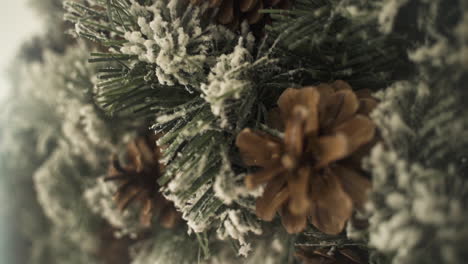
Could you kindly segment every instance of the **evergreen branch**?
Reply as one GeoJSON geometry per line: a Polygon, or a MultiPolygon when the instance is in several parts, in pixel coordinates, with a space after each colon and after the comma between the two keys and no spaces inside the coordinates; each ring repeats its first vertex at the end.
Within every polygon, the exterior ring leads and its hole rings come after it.
{"type": "MultiPolygon", "coordinates": [[[[147,1],[144,5],[135,1],[113,0],[97,0],[92,8],[68,3],[66,7],[68,11],[67,19],[74,22],[77,35],[96,41],[100,44],[112,48],[91,54],[90,63],[101,62],[107,63],[99,72],[95,92],[95,102],[110,115],[121,117],[150,118],[154,121],[153,130],[161,136],[157,143],[162,149],[161,161],[165,166],[164,174],[158,180],[162,191],[168,199],[173,201],[193,230],[200,232],[220,224],[221,214],[232,208],[230,204],[242,195],[248,196],[246,189],[239,190],[240,180],[222,190],[228,192],[228,188],[236,189],[228,199],[222,199],[223,195],[213,187],[218,180],[236,176],[231,167],[228,153],[233,152],[233,143],[236,132],[252,119],[257,91],[253,76],[258,73],[272,81],[278,70],[261,69],[276,62],[266,56],[254,60],[252,55],[253,35],[246,35],[239,38],[224,28],[203,20],[204,9],[192,6],[181,0],[147,1]],[[214,90],[221,87],[230,89],[214,90]],[[231,61],[237,62],[231,66],[231,61]]],[[[242,234],[254,229],[250,227],[240,229],[242,234]]],[[[243,241],[242,246],[248,245],[243,241]]]]}
{"type": "Polygon", "coordinates": [[[390,36],[382,37],[377,31],[377,25],[366,20],[343,15],[343,9],[344,1],[338,0],[321,1],[303,0],[298,0],[294,9],[286,11],[270,10],[262,11],[270,14],[274,20],[273,25],[266,27],[269,37],[278,41],[278,46],[276,53],[283,59],[286,65],[295,65],[310,82],[327,82],[332,80],[341,79],[345,80],[357,87],[361,86],[372,89],[384,86],[397,77],[399,73],[394,70],[407,60],[402,48],[403,41],[390,36]]]}

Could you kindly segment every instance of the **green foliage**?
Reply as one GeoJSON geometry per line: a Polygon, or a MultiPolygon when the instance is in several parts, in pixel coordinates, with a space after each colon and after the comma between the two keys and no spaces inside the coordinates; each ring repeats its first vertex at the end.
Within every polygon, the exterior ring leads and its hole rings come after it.
{"type": "Polygon", "coordinates": [[[83,190],[86,185],[86,179],[82,174],[90,173],[80,160],[80,157],[74,157],[64,147],[58,147],[50,156],[35,172],[33,176],[34,183],[37,193],[37,198],[45,214],[53,224],[55,229],[67,232],[63,236],[67,238],[71,243],[75,243],[83,253],[95,253],[98,243],[96,236],[99,232],[99,220],[86,206],[82,194],[83,190]]]}
{"type": "Polygon", "coordinates": [[[6,115],[2,116],[0,141],[2,146],[1,161],[2,176],[6,181],[11,202],[8,209],[15,218],[14,227],[19,229],[17,236],[27,241],[28,245],[18,249],[23,251],[28,263],[61,263],[61,260],[68,263],[76,263],[95,258],[88,255],[96,252],[97,236],[101,220],[88,209],[82,195],[90,179],[99,176],[105,171],[108,156],[115,147],[114,138],[124,135],[124,130],[110,128],[111,123],[93,103],[92,96],[93,83],[91,77],[95,71],[95,67],[88,67],[86,60],[88,47],[81,43],[65,50],[63,55],[44,47],[42,60],[26,61],[19,59],[15,64],[13,80],[14,89],[1,109],[6,115]],[[68,256],[64,253],[72,248],[75,254],[68,256]]]}
{"type": "Polygon", "coordinates": [[[30,258],[27,263],[36,263],[41,264],[45,263],[58,264],[62,263],[79,264],[85,263],[94,264],[102,263],[95,254],[88,254],[76,248],[76,244],[70,240],[66,233],[59,229],[54,229],[45,236],[43,237],[35,237],[34,242],[31,248],[30,258]]]}
{"type": "MultiPolygon", "coordinates": [[[[237,132],[251,119],[256,110],[253,103],[258,97],[258,90],[250,78],[272,62],[266,55],[257,58],[252,55],[253,36],[247,32],[240,38],[221,26],[214,25],[204,7],[184,6],[181,1],[175,0],[156,1],[148,4],[117,0],[113,1],[96,1],[96,7],[66,1],[66,18],[74,23],[78,35],[108,47],[108,51],[91,54],[90,62],[105,62],[109,65],[99,70],[95,100],[109,115],[142,119],[154,122],[152,129],[161,136],[157,144],[164,147],[162,161],[165,165],[165,172],[158,182],[162,187],[161,191],[178,207],[190,227],[198,233],[212,227],[223,226],[225,211],[229,208],[237,209],[251,207],[252,200],[239,200],[239,196],[249,196],[241,181],[235,182],[230,192],[212,187],[218,178],[236,176],[230,158],[234,151],[233,142],[237,132]],[[226,198],[226,192],[233,196],[226,198]]],[[[238,227],[240,233],[257,229],[238,227]]],[[[247,241],[241,240],[242,247],[247,245],[247,241]]],[[[243,222],[248,225],[253,222],[243,222]]]]}
{"type": "Polygon", "coordinates": [[[379,128],[388,148],[398,150],[398,156],[405,160],[420,163],[427,167],[445,170],[450,165],[456,166],[457,172],[462,172],[462,161],[467,154],[466,149],[468,145],[467,112],[463,107],[462,95],[458,89],[450,87],[451,83],[446,79],[439,79],[429,84],[425,82],[413,83],[400,83],[389,89],[382,98],[383,102],[374,114],[374,119],[379,128]],[[419,147],[424,144],[424,148],[419,147]]]}
{"type": "Polygon", "coordinates": [[[465,105],[467,94],[465,87],[467,63],[464,55],[466,47],[466,19],[460,11],[466,10],[466,4],[462,1],[425,1],[382,1],[382,9],[376,13],[384,30],[407,36],[412,39],[413,45],[409,52],[409,57],[416,66],[417,74],[411,81],[396,83],[380,94],[381,102],[372,115],[380,130],[383,143],[374,148],[367,162],[368,168],[372,172],[374,191],[372,195],[370,226],[370,245],[378,250],[375,255],[374,263],[463,263],[467,253],[463,246],[468,238],[464,223],[467,217],[465,205],[468,197],[467,179],[468,115],[465,105]],[[415,27],[404,27],[400,18],[409,12],[416,15],[408,17],[408,21],[415,21],[415,27]]]}
{"type": "Polygon", "coordinates": [[[243,127],[262,127],[266,120],[267,112],[274,106],[279,95],[285,88],[339,79],[343,79],[361,87],[376,89],[392,80],[395,67],[402,59],[395,41],[376,33],[375,25],[349,15],[338,1],[297,1],[295,9],[280,12],[269,10],[275,23],[267,28],[268,36],[266,40],[255,40],[243,24],[240,37],[213,23],[211,11],[204,4],[200,7],[188,6],[181,0],[167,0],[142,2],[119,0],[106,1],[100,0],[81,3],[65,1],[66,19],[76,25],[74,34],[95,42],[104,48],[91,54],[90,63],[106,63],[105,67],[98,70],[94,101],[109,115],[120,118],[128,117],[154,123],[151,128],[161,136],[157,144],[163,147],[164,174],[158,181],[165,196],[173,201],[193,231],[200,232],[216,227],[219,236],[223,238],[232,237],[240,242],[240,252],[249,251],[246,233],[260,233],[258,224],[252,215],[254,193],[247,191],[241,180],[247,169],[239,162],[233,142],[236,135],[243,127]]]}
{"type": "Polygon", "coordinates": [[[403,49],[403,40],[390,36],[383,36],[377,32],[377,23],[368,17],[355,14],[353,9],[347,8],[348,2],[340,0],[297,0],[293,9],[289,10],[266,10],[272,17],[274,21],[272,26],[267,27],[268,37],[276,42],[279,48],[278,55],[285,60],[285,64],[296,68],[301,77],[307,82],[328,82],[334,80],[344,80],[357,88],[367,88],[375,90],[381,88],[397,78],[401,77],[397,71],[406,59],[403,49]]]}
{"type": "MultiPolygon", "coordinates": [[[[374,259],[377,264],[428,258],[450,261],[464,253],[455,245],[465,240],[464,216],[457,211],[466,197],[460,176],[466,171],[467,113],[460,106],[465,94],[462,89],[466,66],[466,21],[460,21],[462,14],[439,1],[408,1],[297,0],[291,10],[263,10],[271,15],[273,23],[267,26],[267,38],[255,41],[244,23],[238,35],[214,23],[215,11],[207,9],[207,4],[195,7],[182,0],[89,0],[85,1],[65,1],[66,19],[75,25],[72,34],[94,42],[94,48],[80,46],[91,51],[88,65],[81,64],[84,55],[67,51],[64,58],[52,58],[48,55],[31,59],[48,65],[44,71],[37,70],[33,75],[42,88],[36,91],[29,86],[22,96],[40,106],[31,108],[13,107],[14,116],[26,116],[24,122],[17,121],[22,135],[34,137],[31,143],[38,149],[32,165],[20,174],[35,174],[35,184],[44,212],[60,230],[69,228],[70,233],[60,237],[55,230],[42,237],[44,247],[56,248],[59,256],[79,241],[93,240],[93,226],[81,225],[82,216],[93,223],[90,209],[110,222],[122,220],[122,228],[127,228],[125,220],[114,218],[116,211],[106,212],[98,204],[110,198],[110,191],[101,196],[99,183],[94,178],[102,174],[109,154],[126,134],[126,130],[115,129],[112,122],[137,127],[147,123],[160,137],[157,143],[162,147],[165,173],[158,181],[165,196],[173,201],[198,239],[186,238],[185,230],[163,231],[136,247],[134,263],[193,263],[212,252],[212,262],[225,263],[235,257],[213,238],[231,240],[236,251],[245,256],[252,247],[255,251],[246,263],[290,263],[294,244],[327,246],[364,245],[345,236],[328,236],[311,229],[297,237],[285,236],[273,228],[261,237],[265,240],[252,243],[262,232],[262,226],[253,212],[256,193],[244,188],[243,178],[247,170],[240,161],[233,142],[238,132],[245,127],[268,129],[265,125],[268,111],[275,106],[278,96],[286,87],[297,87],[340,79],[350,82],[356,88],[379,89],[391,83],[407,71],[406,42],[394,36],[411,36],[401,26],[401,13],[413,3],[412,8],[421,8],[414,20],[425,25],[409,29],[418,33],[411,45],[410,59],[416,64],[419,75],[414,81],[398,83],[381,95],[382,102],[374,116],[386,146],[377,148],[368,163],[376,188],[370,235],[371,245],[378,249],[374,259]],[[433,248],[426,258],[419,246],[431,236],[441,240],[448,247],[433,248]],[[423,219],[415,204],[434,211],[432,218],[423,219]],[[442,237],[452,231],[452,226],[464,231],[453,237],[456,243],[442,237]],[[439,28],[441,24],[458,26],[455,31],[439,28]],[[456,191],[451,184],[451,179],[461,185],[456,191]],[[83,211],[74,206],[84,199],[83,211]],[[444,19],[442,14],[457,14],[452,18],[444,19]],[[418,46],[422,40],[429,40],[427,46],[418,46]],[[393,4],[396,12],[385,13],[393,4]],[[64,245],[56,245],[57,239],[64,239],[64,245]],[[386,30],[387,36],[378,31],[379,26],[386,30]],[[430,23],[431,17],[437,17],[434,25],[430,23]],[[455,50],[446,57],[444,51],[455,50]],[[398,204],[402,196],[407,203],[398,204]],[[447,201],[455,201],[452,209],[447,201]],[[52,77],[41,81],[42,75],[52,77]],[[438,215],[450,216],[441,220],[438,215]],[[83,175],[92,176],[90,182],[83,175]],[[409,249],[414,255],[408,258],[409,249]]],[[[9,145],[9,151],[24,152],[25,145],[17,149],[9,145]]],[[[81,243],[88,253],[94,243],[81,243]]],[[[83,255],[76,261],[93,262],[83,255]]],[[[465,7],[457,1],[457,7],[465,7]]]]}

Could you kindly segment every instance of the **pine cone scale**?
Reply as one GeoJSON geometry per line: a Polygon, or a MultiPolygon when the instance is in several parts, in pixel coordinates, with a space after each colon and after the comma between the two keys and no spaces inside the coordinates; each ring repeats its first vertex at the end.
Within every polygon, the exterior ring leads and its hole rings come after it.
{"type": "Polygon", "coordinates": [[[285,172],[285,171],[282,166],[277,166],[271,168],[265,169],[250,175],[246,176],[245,180],[246,186],[250,189],[256,188],[260,185],[270,181],[271,180],[275,177],[285,172]]]}
{"type": "Polygon", "coordinates": [[[284,188],[285,178],[278,177],[268,183],[264,193],[258,200],[257,198],[256,207],[256,212],[258,217],[265,220],[270,221],[274,218],[275,214],[278,209],[287,199],[289,194],[288,189],[284,188]]]}
{"type": "Polygon", "coordinates": [[[282,218],[282,223],[288,233],[297,233],[301,231],[306,227],[307,223],[307,216],[306,214],[302,215],[296,215],[290,212],[289,210],[281,209],[279,212],[282,218]]]}
{"type": "Polygon", "coordinates": [[[241,0],[240,3],[240,10],[243,12],[247,12],[251,10],[256,6],[257,2],[259,2],[262,0],[241,0]]]}
{"type": "Polygon", "coordinates": [[[339,160],[347,156],[350,152],[348,140],[344,134],[340,133],[332,136],[324,136],[319,138],[318,143],[318,147],[320,152],[318,161],[314,168],[318,169],[323,168],[332,162],[339,160]]]}
{"type": "Polygon", "coordinates": [[[309,208],[310,204],[307,193],[308,193],[309,179],[311,178],[310,174],[312,173],[312,168],[306,166],[299,169],[297,174],[292,173],[288,173],[287,184],[291,197],[289,203],[289,211],[294,215],[300,215],[304,212],[309,208]]]}
{"type": "Polygon", "coordinates": [[[325,177],[316,177],[312,178],[311,187],[311,192],[312,206],[310,211],[312,224],[327,234],[339,234],[343,229],[347,220],[351,217],[353,206],[352,200],[344,191],[338,178],[334,175],[328,172],[325,177]]]}
{"type": "Polygon", "coordinates": [[[246,13],[246,17],[249,24],[251,25],[259,23],[262,19],[264,15],[264,14],[258,11],[264,8],[262,0],[259,0],[252,11],[249,11],[246,13]]]}
{"type": "Polygon", "coordinates": [[[349,146],[350,150],[348,151],[353,152],[365,144],[371,141],[375,136],[375,125],[370,119],[365,117],[361,115],[355,115],[355,117],[349,120],[334,128],[333,131],[337,133],[343,133],[346,137],[350,143],[349,146]]]}
{"type": "Polygon", "coordinates": [[[279,157],[279,155],[282,151],[280,142],[276,139],[265,134],[266,133],[261,133],[247,129],[241,131],[236,139],[236,143],[240,148],[243,160],[246,164],[250,166],[269,167],[274,164],[279,157]],[[257,144],[260,140],[261,144],[257,144]]]}
{"type": "Polygon", "coordinates": [[[218,22],[224,25],[226,25],[232,23],[234,20],[234,0],[222,0],[220,7],[220,10],[218,14],[218,22]]]}
{"type": "Polygon", "coordinates": [[[366,178],[353,169],[348,167],[336,165],[331,169],[331,173],[335,174],[340,180],[342,186],[344,190],[352,199],[354,204],[357,208],[362,209],[364,205],[367,200],[367,191],[371,189],[371,184],[370,180],[366,178]]]}

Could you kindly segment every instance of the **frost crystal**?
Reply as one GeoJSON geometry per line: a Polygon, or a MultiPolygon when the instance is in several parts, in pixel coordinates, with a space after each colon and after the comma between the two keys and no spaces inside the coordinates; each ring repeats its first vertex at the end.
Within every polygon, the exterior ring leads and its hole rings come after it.
{"type": "Polygon", "coordinates": [[[253,59],[251,54],[245,46],[250,46],[250,43],[244,44],[243,38],[240,38],[239,42],[232,53],[226,55],[224,54],[217,58],[217,62],[208,76],[208,84],[201,84],[202,96],[210,105],[213,115],[221,117],[221,126],[226,127],[229,122],[230,108],[234,108],[236,100],[238,100],[242,97],[247,95],[246,93],[250,92],[253,86],[251,82],[247,77],[245,72],[251,64],[253,59]]]}
{"type": "Polygon", "coordinates": [[[259,223],[255,216],[249,214],[238,210],[229,210],[224,212],[222,218],[226,219],[222,222],[222,226],[217,230],[218,237],[224,241],[228,236],[240,242],[240,248],[238,254],[242,256],[246,257],[251,249],[251,245],[246,241],[246,237],[249,232],[252,232],[253,234],[260,235],[262,231],[259,223]]]}
{"type": "Polygon", "coordinates": [[[223,159],[222,166],[221,170],[216,177],[213,187],[216,196],[222,200],[224,204],[230,205],[235,201],[239,201],[240,198],[253,197],[257,197],[261,195],[263,191],[261,188],[253,191],[247,189],[243,181],[245,174],[236,174],[232,171],[226,152],[221,153],[223,159]]]}
{"type": "Polygon", "coordinates": [[[411,0],[389,0],[385,1],[382,2],[385,2],[382,8],[378,18],[381,28],[382,32],[389,33],[393,28],[394,21],[399,10],[401,6],[402,6],[409,2],[411,0]]]}
{"type": "Polygon", "coordinates": [[[120,51],[125,54],[136,55],[140,61],[156,64],[156,76],[161,84],[172,85],[176,84],[189,85],[199,87],[198,81],[204,80],[204,68],[209,57],[208,52],[212,50],[218,28],[212,24],[203,28],[200,19],[202,9],[192,6],[187,7],[185,1],[177,0],[166,0],[162,1],[154,1],[153,5],[149,6],[141,6],[137,3],[133,2],[131,10],[133,15],[137,17],[138,27],[133,31],[129,31],[125,32],[124,37],[129,42],[124,44],[120,51]]]}

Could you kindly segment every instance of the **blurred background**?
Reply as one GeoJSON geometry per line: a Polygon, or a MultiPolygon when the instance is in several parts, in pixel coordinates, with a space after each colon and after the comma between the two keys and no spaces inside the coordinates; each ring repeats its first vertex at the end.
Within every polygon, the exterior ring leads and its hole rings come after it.
{"type": "MultiPolygon", "coordinates": [[[[22,60],[34,60],[35,57],[40,57],[41,52],[39,47],[33,47],[40,41],[37,36],[45,34],[48,26],[59,21],[61,14],[56,15],[49,12],[47,8],[54,7],[52,10],[56,10],[61,6],[60,1],[51,0],[46,1],[40,0],[2,0],[2,7],[0,10],[0,30],[1,34],[0,49],[0,102],[2,106],[10,99],[9,97],[14,91],[14,75],[20,71],[16,68],[22,60]]],[[[10,213],[14,206],[14,198],[17,194],[7,186],[7,181],[19,175],[0,175],[0,263],[24,263],[25,254],[20,250],[30,247],[16,235],[21,227],[15,224],[15,214],[10,213]]],[[[2,174],[7,172],[5,163],[6,157],[1,156],[0,173],[2,174]]],[[[5,130],[9,126],[8,122],[1,122],[0,133],[5,130]]],[[[1,144],[0,149],[4,150],[5,145],[1,144]]],[[[2,121],[6,113],[2,111],[2,121]]],[[[29,162],[26,158],[22,162],[29,162]]]]}
{"type": "Polygon", "coordinates": [[[43,2],[45,1],[33,0],[16,0],[14,1],[2,0],[3,6],[0,17],[0,30],[1,34],[0,51],[1,60],[0,61],[0,88],[0,95],[3,99],[11,85],[8,79],[9,71],[13,70],[9,66],[17,55],[19,55],[21,44],[26,41],[33,39],[35,35],[41,34],[44,30],[44,18],[45,14],[40,15],[37,9],[32,8],[38,4],[32,2],[43,2]]]}

